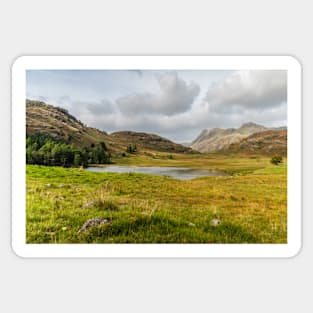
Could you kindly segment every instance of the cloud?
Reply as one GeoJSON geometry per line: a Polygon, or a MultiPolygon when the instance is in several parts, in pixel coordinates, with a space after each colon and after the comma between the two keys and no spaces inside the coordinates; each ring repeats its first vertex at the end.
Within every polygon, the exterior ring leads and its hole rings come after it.
{"type": "Polygon", "coordinates": [[[211,85],[204,99],[208,103],[211,112],[229,113],[234,112],[240,113],[249,110],[256,110],[261,111],[276,107],[286,103],[287,99],[287,72],[284,70],[252,70],[248,71],[238,71],[221,81],[211,85]]]}
{"type": "Polygon", "coordinates": [[[158,83],[160,89],[158,93],[139,93],[121,97],[116,100],[117,105],[122,113],[134,115],[139,113],[144,114],[156,113],[157,114],[172,115],[187,111],[191,108],[192,104],[200,92],[200,86],[193,82],[188,84],[174,72],[168,72],[158,76],[158,83]]]}
{"type": "Polygon", "coordinates": [[[87,125],[98,128],[110,133],[115,131],[126,130],[140,131],[158,134],[177,142],[193,141],[203,128],[223,127],[221,128],[238,127],[245,122],[255,122],[269,127],[287,125],[287,71],[260,70],[242,71],[215,71],[207,70],[195,71],[132,70],[98,71],[84,71],[64,73],[53,72],[57,79],[51,81],[51,73],[42,73],[33,81],[32,76],[37,75],[35,71],[29,76],[27,86],[27,96],[33,99],[41,99],[50,104],[63,107],[87,125]]]}
{"type": "Polygon", "coordinates": [[[114,110],[114,105],[111,101],[106,99],[103,99],[98,102],[90,102],[92,103],[85,102],[87,103],[80,102],[79,105],[84,107],[85,106],[88,111],[92,114],[99,115],[103,114],[112,113],[114,110]]]}

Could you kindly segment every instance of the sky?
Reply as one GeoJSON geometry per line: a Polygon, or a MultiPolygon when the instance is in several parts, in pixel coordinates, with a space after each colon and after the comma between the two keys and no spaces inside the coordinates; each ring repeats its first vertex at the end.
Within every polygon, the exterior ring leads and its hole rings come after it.
{"type": "Polygon", "coordinates": [[[26,95],[28,99],[44,101],[48,104],[65,108],[73,115],[85,124],[110,133],[115,131],[128,130],[154,133],[180,143],[193,141],[203,129],[238,127],[244,123],[253,122],[270,127],[287,126],[287,72],[283,70],[26,70],[26,95]]]}

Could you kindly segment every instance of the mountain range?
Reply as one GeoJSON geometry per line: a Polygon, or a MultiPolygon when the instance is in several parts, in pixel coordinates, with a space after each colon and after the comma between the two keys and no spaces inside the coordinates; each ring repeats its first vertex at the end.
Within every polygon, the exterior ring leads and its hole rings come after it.
{"type": "Polygon", "coordinates": [[[136,132],[127,130],[115,132],[110,134],[104,131],[91,127],[89,127],[72,115],[64,108],[53,106],[40,101],[30,100],[26,99],[26,134],[30,135],[39,133],[48,135],[52,137],[72,144],[80,148],[87,147],[104,141],[110,153],[117,155],[125,152],[129,144],[135,144],[140,151],[157,151],[173,153],[202,153],[219,151],[222,152],[235,152],[268,154],[277,153],[287,155],[287,127],[269,128],[253,123],[245,123],[241,127],[224,129],[222,128],[204,129],[194,141],[190,144],[179,144],[155,134],[151,134],[143,132],[136,132]]]}

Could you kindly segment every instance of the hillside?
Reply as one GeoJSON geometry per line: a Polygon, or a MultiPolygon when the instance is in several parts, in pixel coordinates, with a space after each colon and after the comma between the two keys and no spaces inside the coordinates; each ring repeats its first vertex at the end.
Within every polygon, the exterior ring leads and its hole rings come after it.
{"type": "Polygon", "coordinates": [[[192,152],[192,148],[177,144],[167,139],[154,134],[150,134],[141,132],[125,131],[121,131],[119,132],[115,132],[109,135],[113,140],[117,140],[125,145],[132,143],[137,145],[139,149],[141,148],[151,150],[155,150],[163,152],[182,153],[188,153],[192,152]]]}
{"type": "Polygon", "coordinates": [[[79,147],[84,147],[101,142],[105,142],[109,149],[115,151],[121,148],[113,142],[107,133],[91,127],[88,127],[74,117],[66,110],[62,108],[49,105],[39,101],[26,100],[26,131],[28,135],[40,133],[48,135],[56,139],[62,140],[66,142],[71,143],[79,147]]]}
{"type": "Polygon", "coordinates": [[[255,133],[249,136],[238,143],[232,144],[227,148],[226,147],[225,151],[230,152],[234,152],[255,153],[265,155],[269,155],[278,154],[283,156],[287,156],[287,130],[268,130],[261,132],[255,133]]]}
{"type": "Polygon", "coordinates": [[[124,152],[129,144],[135,144],[141,149],[177,153],[187,153],[192,151],[192,149],[173,142],[169,140],[153,134],[141,133],[127,131],[117,132],[110,135],[104,131],[99,130],[85,125],[66,110],[62,108],[53,106],[40,101],[26,100],[26,131],[27,135],[39,134],[45,134],[57,139],[70,143],[80,148],[85,147],[89,147],[93,144],[104,142],[111,153],[116,154],[124,152]]]}
{"type": "Polygon", "coordinates": [[[274,129],[270,129],[258,124],[252,123],[246,123],[237,129],[233,128],[224,129],[220,128],[214,128],[210,130],[204,129],[200,134],[190,145],[192,149],[202,152],[210,152],[227,149],[231,145],[238,143],[253,134],[262,132],[270,130],[274,131],[278,131],[283,128],[274,129]]]}

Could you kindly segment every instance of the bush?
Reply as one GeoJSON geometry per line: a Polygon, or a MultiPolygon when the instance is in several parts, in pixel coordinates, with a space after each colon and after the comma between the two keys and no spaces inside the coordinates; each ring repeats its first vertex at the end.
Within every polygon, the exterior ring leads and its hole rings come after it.
{"type": "Polygon", "coordinates": [[[282,156],[278,155],[274,155],[271,159],[271,160],[270,162],[275,165],[277,165],[281,163],[282,163],[283,159],[282,156]]]}

